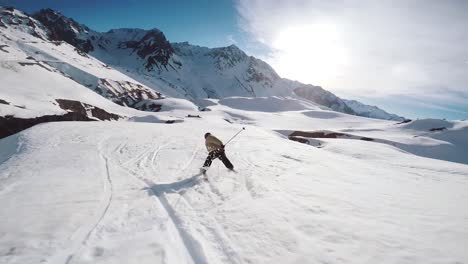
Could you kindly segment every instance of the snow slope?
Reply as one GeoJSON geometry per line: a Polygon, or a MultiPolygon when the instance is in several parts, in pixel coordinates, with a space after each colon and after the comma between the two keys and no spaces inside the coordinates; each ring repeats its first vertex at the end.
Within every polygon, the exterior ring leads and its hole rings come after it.
{"type": "MultiPolygon", "coordinates": [[[[357,131],[375,133],[417,144],[416,131],[387,121],[380,121],[320,110],[283,109],[279,112],[240,110],[219,104],[213,99],[210,111],[201,113],[202,118],[185,118],[184,122],[171,124],[156,123],[114,122],[84,123],[74,122],[42,124],[0,141],[0,253],[0,263],[308,263],[359,263],[368,262],[391,263],[463,263],[467,261],[468,229],[466,222],[468,210],[462,205],[468,203],[468,165],[416,156],[389,144],[347,139],[322,139],[327,145],[318,148],[288,140],[271,129],[264,117],[268,115],[275,120],[276,128],[286,129],[292,124],[305,130],[315,127],[344,131],[354,124],[357,131]],[[206,156],[202,135],[208,130],[225,141],[242,127],[248,128],[227,147],[227,153],[238,173],[227,171],[218,160],[208,172],[208,181],[202,181],[197,173],[206,156]]],[[[175,110],[158,116],[181,116],[187,113],[175,110]]],[[[454,124],[453,129],[466,129],[466,122],[454,124]]]]}
{"type": "MultiPolygon", "coordinates": [[[[313,105],[296,98],[283,97],[251,98],[233,97],[220,100],[209,100],[209,103],[205,102],[208,108],[223,113],[224,119],[234,123],[253,125],[279,132],[286,136],[295,131],[327,131],[347,134],[359,138],[368,138],[376,142],[387,144],[416,155],[455,162],[468,164],[468,121],[451,121],[435,119],[427,119],[415,120],[408,123],[397,123],[393,121],[380,120],[354,116],[325,109],[319,105],[313,105]]],[[[313,139],[324,145],[328,144],[322,139],[313,139]]]]}

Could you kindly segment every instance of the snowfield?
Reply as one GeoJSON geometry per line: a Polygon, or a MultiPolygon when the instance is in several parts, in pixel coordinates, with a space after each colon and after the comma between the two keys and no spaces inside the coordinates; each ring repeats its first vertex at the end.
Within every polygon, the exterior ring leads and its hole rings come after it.
{"type": "MultiPolygon", "coordinates": [[[[335,118],[346,120],[344,127],[356,123],[361,131],[380,129],[379,135],[384,135],[386,126],[388,138],[412,138],[413,129],[393,128],[394,122],[382,121],[317,110],[275,112],[243,111],[212,103],[213,112],[198,112],[203,118],[183,118],[187,113],[176,110],[158,115],[154,120],[179,117],[182,122],[172,124],[154,123],[147,117],[135,122],[66,122],[42,124],[0,141],[0,262],[7,263],[466,263],[468,259],[468,207],[468,165],[416,156],[389,144],[347,139],[319,139],[326,144],[319,148],[291,141],[260,122],[264,115],[276,116],[278,126],[286,129],[291,120],[302,121],[304,131],[317,126],[340,131],[335,118]],[[209,131],[225,141],[243,126],[247,129],[227,147],[227,154],[238,172],[229,172],[217,159],[207,173],[208,182],[197,173],[207,154],[203,142],[203,134],[209,131]],[[248,118],[252,124],[245,124],[244,119],[225,120],[229,113],[248,118]]],[[[453,125],[458,129],[467,128],[466,122],[453,125]]]]}

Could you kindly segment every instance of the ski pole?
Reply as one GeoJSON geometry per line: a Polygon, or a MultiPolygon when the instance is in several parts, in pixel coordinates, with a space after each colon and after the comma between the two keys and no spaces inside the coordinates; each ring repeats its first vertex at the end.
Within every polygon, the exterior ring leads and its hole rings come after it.
{"type": "Polygon", "coordinates": [[[244,130],[245,130],[245,127],[241,127],[243,128],[238,132],[231,138],[226,142],[227,143],[223,145],[225,146],[230,142],[238,135],[244,130]]]}

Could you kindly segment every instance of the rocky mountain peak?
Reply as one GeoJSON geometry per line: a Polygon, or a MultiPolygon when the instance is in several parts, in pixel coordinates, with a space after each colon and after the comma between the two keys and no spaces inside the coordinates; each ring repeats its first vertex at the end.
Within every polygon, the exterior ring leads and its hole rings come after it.
{"type": "Polygon", "coordinates": [[[240,49],[235,45],[234,44],[226,47],[215,48],[210,51],[207,55],[213,57],[216,61],[215,63],[220,70],[233,67],[237,65],[239,63],[248,59],[248,55],[240,49]]]}
{"type": "Polygon", "coordinates": [[[36,19],[42,23],[48,30],[48,36],[50,40],[57,41],[64,41],[74,46],[78,49],[86,53],[90,51],[94,50],[94,48],[90,41],[87,39],[86,34],[91,30],[86,26],[78,23],[74,20],[63,15],[59,12],[48,8],[47,9],[43,9],[31,15],[36,19]]]}
{"type": "Polygon", "coordinates": [[[155,68],[161,69],[162,67],[166,68],[173,53],[174,53],[174,49],[166,38],[163,32],[157,29],[153,29],[146,31],[145,35],[139,40],[133,41],[129,41],[121,43],[120,46],[122,48],[131,48],[136,52],[139,57],[146,60],[145,64],[145,68],[150,71],[155,68]]]}
{"type": "Polygon", "coordinates": [[[32,16],[48,27],[52,26],[61,28],[71,30],[78,34],[86,33],[90,31],[90,30],[87,26],[80,24],[71,18],[65,16],[59,12],[49,8],[45,8],[33,14],[32,16]]]}

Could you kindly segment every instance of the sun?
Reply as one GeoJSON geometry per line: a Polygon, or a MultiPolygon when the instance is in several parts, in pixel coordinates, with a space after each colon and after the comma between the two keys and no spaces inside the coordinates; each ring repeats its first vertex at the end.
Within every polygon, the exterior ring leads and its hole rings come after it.
{"type": "Polygon", "coordinates": [[[319,85],[330,85],[336,77],[340,74],[340,70],[348,63],[348,58],[342,38],[341,34],[336,27],[330,24],[312,24],[308,25],[299,25],[286,27],[280,30],[271,44],[274,50],[273,57],[271,62],[280,75],[285,77],[303,82],[319,85]]]}

